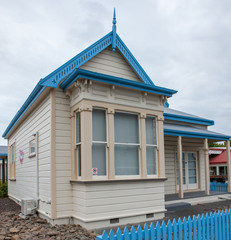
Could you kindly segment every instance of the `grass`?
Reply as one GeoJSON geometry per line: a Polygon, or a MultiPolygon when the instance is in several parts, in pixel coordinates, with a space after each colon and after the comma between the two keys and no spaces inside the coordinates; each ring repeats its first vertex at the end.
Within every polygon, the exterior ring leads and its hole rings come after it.
{"type": "Polygon", "coordinates": [[[4,198],[8,196],[7,193],[7,181],[6,183],[2,183],[0,180],[0,198],[4,198]]]}

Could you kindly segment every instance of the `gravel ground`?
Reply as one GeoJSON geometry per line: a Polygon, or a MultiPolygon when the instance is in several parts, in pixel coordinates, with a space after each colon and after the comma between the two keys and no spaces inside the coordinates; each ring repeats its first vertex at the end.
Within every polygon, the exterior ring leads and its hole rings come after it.
{"type": "MultiPolygon", "coordinates": [[[[88,231],[80,226],[71,224],[61,225],[57,225],[53,226],[43,219],[36,217],[31,217],[27,219],[23,219],[18,216],[20,212],[20,207],[13,201],[7,198],[3,199],[0,199],[0,240],[7,239],[12,240],[23,239],[28,240],[35,239],[45,239],[43,240],[54,239],[61,240],[66,239],[91,240],[96,239],[96,233],[92,231],[88,231]]],[[[174,218],[178,219],[180,216],[183,220],[184,215],[186,217],[214,211],[223,210],[231,208],[231,200],[225,200],[221,201],[210,203],[194,205],[189,208],[170,212],[167,212],[164,219],[167,224],[168,219],[173,220],[174,218]]],[[[98,229],[97,233],[101,235],[104,229],[98,229]]],[[[127,225],[128,229],[132,225],[127,225]]],[[[108,228],[107,233],[112,228],[108,228]]],[[[123,229],[125,226],[119,226],[123,229]]],[[[112,230],[116,231],[117,227],[112,230]]],[[[157,222],[155,220],[154,224],[157,222]]]]}
{"type": "Polygon", "coordinates": [[[3,199],[0,199],[0,240],[7,240],[5,239],[14,240],[22,239],[27,240],[32,240],[41,239],[46,240],[51,239],[64,240],[71,240],[75,239],[82,240],[91,240],[96,239],[96,233],[92,231],[88,231],[79,225],[70,224],[58,225],[53,226],[43,219],[36,217],[31,217],[27,219],[23,219],[18,216],[20,212],[20,207],[13,201],[7,198],[3,199]]]}

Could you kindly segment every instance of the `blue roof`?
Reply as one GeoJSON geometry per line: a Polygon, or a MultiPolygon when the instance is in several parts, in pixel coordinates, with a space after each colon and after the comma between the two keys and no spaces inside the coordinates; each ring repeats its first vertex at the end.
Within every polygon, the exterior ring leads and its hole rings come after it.
{"type": "Polygon", "coordinates": [[[116,46],[124,57],[140,78],[144,83],[150,85],[155,85],[135,58],[130,51],[126,46],[119,36],[118,34],[114,35],[113,31],[112,31],[83,51],[74,57],[57,69],[41,80],[41,85],[46,86],[57,88],[61,80],[70,75],[70,74],[74,69],[78,68],[91,59],[99,53],[105,49],[113,43],[113,36],[115,36],[115,42],[116,46]]]}
{"type": "Polygon", "coordinates": [[[164,118],[168,120],[172,120],[181,122],[185,122],[197,124],[205,125],[209,126],[214,125],[214,121],[212,120],[207,119],[203,118],[190,114],[176,110],[169,108],[165,107],[164,110],[164,118]]]}
{"type": "Polygon", "coordinates": [[[149,92],[162,95],[169,96],[169,97],[176,93],[177,91],[170,89],[160,87],[152,85],[145,84],[143,83],[130,80],[113,76],[99,73],[81,69],[75,69],[72,74],[68,77],[60,84],[60,88],[64,89],[65,90],[78,79],[81,78],[103,82],[110,84],[117,85],[124,87],[135,89],[137,90],[149,92]]]}
{"type": "MultiPolygon", "coordinates": [[[[72,76],[76,74],[76,71],[81,71],[78,68],[109,46],[113,44],[113,48],[117,48],[121,53],[143,82],[143,83],[132,82],[131,80],[127,80],[118,78],[104,78],[103,81],[107,81],[108,83],[113,80],[117,81],[117,84],[123,86],[135,89],[157,93],[168,96],[173,96],[171,95],[177,92],[177,91],[159,87],[155,86],[155,85],[135,58],[116,32],[114,27],[113,30],[99,40],[64,64],[48,75],[45,78],[41,79],[20,109],[19,110],[14,117],[3,134],[2,137],[6,138],[10,132],[13,128],[45,89],[47,87],[57,88],[62,80],[66,78],[68,79],[72,79],[72,76]]],[[[95,80],[100,81],[95,74],[95,80]]],[[[90,73],[84,72],[90,77],[90,73]]],[[[115,81],[111,84],[116,84],[115,81]]]]}
{"type": "Polygon", "coordinates": [[[177,136],[187,137],[194,138],[199,138],[208,139],[225,141],[229,141],[229,140],[231,137],[226,135],[214,132],[204,129],[194,127],[190,126],[181,125],[177,124],[164,123],[164,135],[177,136]]]}
{"type": "Polygon", "coordinates": [[[8,150],[8,147],[6,146],[0,146],[0,157],[5,156],[9,155],[7,154],[8,150]]]}

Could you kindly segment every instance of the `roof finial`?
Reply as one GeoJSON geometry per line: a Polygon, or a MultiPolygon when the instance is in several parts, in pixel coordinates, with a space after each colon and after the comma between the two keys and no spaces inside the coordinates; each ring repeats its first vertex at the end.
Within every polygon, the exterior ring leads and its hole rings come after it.
{"type": "Polygon", "coordinates": [[[116,12],[114,7],[114,12],[113,19],[112,24],[113,22],[112,31],[112,51],[115,52],[116,44],[116,12]]]}
{"type": "Polygon", "coordinates": [[[113,22],[113,28],[115,24],[116,26],[116,12],[114,7],[114,12],[113,19],[112,24],[113,22]]]}

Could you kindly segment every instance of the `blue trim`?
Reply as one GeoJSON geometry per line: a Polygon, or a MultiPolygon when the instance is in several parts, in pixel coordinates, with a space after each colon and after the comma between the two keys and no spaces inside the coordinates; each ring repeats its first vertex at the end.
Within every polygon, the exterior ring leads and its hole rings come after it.
{"type": "Polygon", "coordinates": [[[144,83],[150,85],[155,85],[135,58],[116,32],[116,26],[117,25],[113,24],[113,30],[102,38],[80,53],[51,73],[43,79],[39,80],[41,85],[46,86],[57,88],[60,82],[66,77],[70,75],[74,68],[78,68],[91,59],[99,53],[110,45],[112,45],[112,48],[117,48],[121,53],[144,83]]]}
{"type": "Polygon", "coordinates": [[[3,152],[1,155],[0,153],[0,157],[4,156],[8,156],[8,154],[6,153],[4,154],[3,152]]]}
{"type": "Polygon", "coordinates": [[[153,86],[138,82],[122,78],[115,77],[113,76],[89,71],[81,69],[76,69],[71,75],[60,84],[60,89],[61,87],[64,91],[65,90],[78,79],[81,78],[103,82],[110,84],[117,85],[124,87],[135,89],[137,90],[149,92],[162,95],[169,96],[169,97],[176,93],[177,91],[170,89],[160,87],[156,86],[153,86]]]}
{"type": "Polygon", "coordinates": [[[192,123],[197,124],[205,125],[210,126],[214,125],[214,121],[212,120],[211,120],[200,118],[185,116],[172,114],[166,113],[163,114],[165,119],[170,120],[184,122],[192,123]]]}
{"type": "Polygon", "coordinates": [[[121,39],[117,33],[117,47],[128,62],[136,72],[141,79],[142,79],[144,83],[151,85],[155,85],[154,84],[152,81],[141,66],[130,51],[125,44],[121,39]]]}
{"type": "Polygon", "coordinates": [[[45,89],[47,87],[43,86],[42,86],[38,83],[35,87],[32,92],[29,96],[25,102],[16,114],[10,123],[5,131],[2,136],[3,138],[7,138],[6,137],[12,129],[22,117],[30,107],[40,95],[45,89]]]}
{"type": "Polygon", "coordinates": [[[70,74],[73,70],[74,69],[79,67],[88,61],[99,53],[110,45],[112,44],[112,32],[110,32],[102,38],[90,46],[64,64],[44,78],[40,82],[41,85],[46,86],[57,88],[57,87],[61,80],[70,74]]]}
{"type": "Polygon", "coordinates": [[[115,7],[114,9],[114,14],[112,24],[113,22],[112,31],[112,51],[115,52],[116,46],[116,18],[115,7]]]}
{"type": "Polygon", "coordinates": [[[164,135],[178,136],[194,138],[212,139],[215,140],[228,141],[230,140],[230,136],[224,136],[213,134],[215,135],[211,134],[201,133],[191,132],[175,130],[168,129],[164,129],[164,135]]]}
{"type": "Polygon", "coordinates": [[[165,108],[169,108],[169,103],[166,101],[164,104],[164,106],[165,108]]]}

